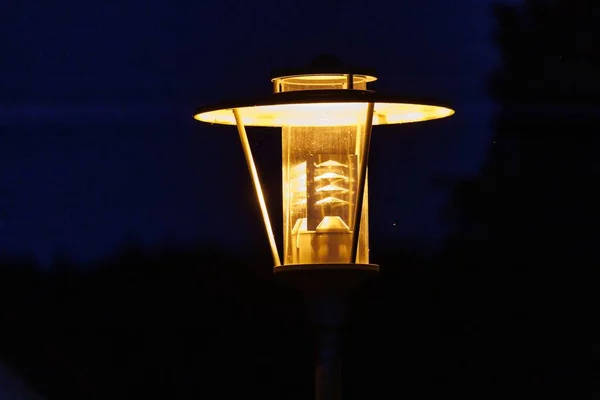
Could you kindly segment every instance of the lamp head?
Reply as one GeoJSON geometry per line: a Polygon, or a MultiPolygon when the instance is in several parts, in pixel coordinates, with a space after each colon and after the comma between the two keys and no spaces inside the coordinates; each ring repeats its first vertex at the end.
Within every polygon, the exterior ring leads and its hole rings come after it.
{"type": "Polygon", "coordinates": [[[284,238],[282,265],[275,268],[304,268],[317,265],[333,267],[343,265],[369,269],[368,234],[367,167],[372,126],[422,121],[447,117],[455,113],[452,109],[438,103],[379,94],[366,87],[377,79],[374,70],[346,67],[336,58],[330,55],[320,55],[305,67],[274,70],[272,75],[273,93],[263,98],[226,102],[199,110],[194,117],[200,121],[216,124],[237,125],[262,210],[276,264],[280,261],[267,214],[244,126],[280,127],[282,136],[282,165],[284,238]]]}

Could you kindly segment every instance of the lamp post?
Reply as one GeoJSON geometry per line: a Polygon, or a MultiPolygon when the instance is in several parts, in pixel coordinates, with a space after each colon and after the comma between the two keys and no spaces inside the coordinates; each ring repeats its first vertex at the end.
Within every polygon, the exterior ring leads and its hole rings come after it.
{"type": "Polygon", "coordinates": [[[296,285],[302,293],[315,334],[317,351],[315,388],[317,400],[341,400],[340,332],[346,318],[348,300],[353,290],[367,278],[376,274],[380,267],[369,263],[368,230],[368,191],[367,172],[372,126],[415,122],[447,117],[455,113],[450,107],[383,95],[367,89],[367,85],[378,79],[372,71],[345,67],[334,58],[327,56],[318,58],[305,68],[274,71],[272,78],[273,94],[259,99],[219,104],[198,110],[194,118],[202,122],[237,126],[238,131],[263,218],[274,263],[274,273],[296,285]],[[280,127],[282,136],[283,245],[282,258],[279,253],[246,131],[245,126],[280,127]]]}

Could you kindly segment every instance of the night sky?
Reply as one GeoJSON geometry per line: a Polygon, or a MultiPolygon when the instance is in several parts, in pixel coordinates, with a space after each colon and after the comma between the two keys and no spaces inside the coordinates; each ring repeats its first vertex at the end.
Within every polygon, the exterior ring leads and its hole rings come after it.
{"type": "MultiPolygon", "coordinates": [[[[196,107],[224,99],[270,93],[269,74],[272,68],[304,65],[319,53],[332,53],[348,63],[377,69],[379,80],[373,88],[382,92],[419,95],[447,100],[458,112],[450,119],[415,125],[374,128],[370,174],[371,229],[373,236],[393,241],[412,238],[432,245],[447,229],[437,212],[448,199],[447,181],[474,174],[481,162],[491,134],[492,103],[485,95],[485,79],[499,59],[491,41],[494,24],[488,0],[439,1],[415,0],[375,4],[350,0],[263,1],[255,3],[226,0],[212,1],[159,1],[121,0],[98,2],[63,1],[4,1],[0,24],[0,42],[4,51],[0,64],[0,254],[28,254],[47,264],[59,252],[82,262],[113,252],[126,241],[140,241],[149,247],[167,241],[185,246],[205,242],[226,246],[267,245],[266,239],[256,240],[260,219],[235,127],[208,126],[191,119],[196,107]]],[[[258,157],[274,157],[258,165],[280,174],[278,138],[256,132],[253,141],[258,157]]],[[[271,199],[278,199],[279,186],[265,187],[271,199]]],[[[281,215],[271,215],[277,224],[281,215]]]]}

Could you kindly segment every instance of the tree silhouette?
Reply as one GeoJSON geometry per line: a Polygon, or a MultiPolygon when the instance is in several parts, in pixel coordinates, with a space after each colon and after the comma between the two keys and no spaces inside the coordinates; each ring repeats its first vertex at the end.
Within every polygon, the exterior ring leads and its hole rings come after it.
{"type": "MultiPolygon", "coordinates": [[[[600,163],[597,156],[600,149],[600,81],[597,76],[600,66],[600,3],[593,1],[554,0],[550,1],[528,0],[519,5],[498,5],[493,9],[498,26],[495,39],[503,60],[490,81],[490,94],[500,107],[495,123],[496,127],[486,160],[477,178],[459,185],[450,208],[454,211],[456,234],[449,242],[446,263],[453,261],[478,272],[478,279],[468,281],[472,285],[486,285],[483,313],[495,314],[495,337],[500,340],[492,356],[497,358],[497,364],[511,369],[509,383],[520,382],[537,388],[575,387],[583,365],[583,348],[578,344],[583,334],[583,305],[579,301],[575,270],[598,265],[598,203],[600,199],[596,185],[600,177],[600,163]]],[[[476,293],[467,288],[466,293],[476,293]]]]}
{"type": "Polygon", "coordinates": [[[597,72],[600,67],[600,3],[592,1],[572,1],[564,0],[544,1],[530,0],[519,6],[500,5],[495,8],[498,29],[495,39],[502,56],[502,64],[491,79],[490,94],[501,107],[496,119],[496,128],[486,162],[479,177],[460,186],[456,192],[453,208],[457,211],[458,230],[461,236],[480,241],[485,237],[487,245],[493,245],[501,258],[512,258],[518,251],[520,258],[530,262],[578,258],[582,261],[598,260],[598,252],[595,248],[594,227],[598,225],[597,203],[599,199],[595,184],[600,176],[600,163],[596,160],[600,147],[600,83],[597,72]]]}
{"type": "MultiPolygon", "coordinates": [[[[310,345],[301,322],[301,303],[290,291],[282,291],[271,276],[271,263],[267,252],[236,254],[217,248],[186,249],[165,247],[147,251],[127,245],[122,252],[89,265],[76,265],[63,257],[51,270],[43,272],[32,263],[18,259],[8,260],[0,264],[0,280],[2,340],[0,344],[0,358],[13,365],[47,398],[133,398],[157,395],[173,398],[200,397],[205,394],[217,392],[226,397],[238,396],[243,391],[262,393],[267,397],[280,398],[279,388],[296,381],[299,368],[310,373],[312,358],[305,349],[310,345]],[[294,343],[281,355],[275,350],[286,342],[294,343]],[[305,358],[307,366],[292,365],[292,361],[305,358]],[[271,384],[274,378],[281,386],[271,384]]],[[[303,390],[296,390],[293,395],[303,397],[303,390]]]]}

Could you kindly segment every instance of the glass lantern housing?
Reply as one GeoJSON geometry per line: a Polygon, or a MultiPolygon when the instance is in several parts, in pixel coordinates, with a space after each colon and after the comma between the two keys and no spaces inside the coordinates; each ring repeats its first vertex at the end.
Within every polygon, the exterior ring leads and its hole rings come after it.
{"type": "MultiPolygon", "coordinates": [[[[365,181],[361,213],[357,213],[359,189],[359,174],[361,161],[361,150],[365,144],[365,127],[367,119],[367,103],[346,104],[340,103],[320,105],[320,115],[310,118],[315,122],[310,126],[282,125],[283,217],[284,232],[283,249],[283,264],[304,264],[351,263],[368,264],[368,203],[364,200],[369,196],[365,181]],[[358,229],[356,259],[352,260],[352,238],[358,229]],[[329,117],[332,112],[340,112],[339,121],[332,125],[329,117]],[[355,223],[356,216],[360,216],[360,224],[355,223]]],[[[306,75],[276,78],[280,92],[308,90],[346,90],[348,85],[348,79],[345,75],[306,75]]],[[[362,75],[353,75],[353,87],[359,90],[366,90],[367,81],[374,81],[373,77],[362,75]]]]}
{"type": "Polygon", "coordinates": [[[275,75],[272,80],[274,93],[266,98],[250,101],[225,104],[200,110],[194,117],[199,121],[237,126],[253,180],[269,238],[276,268],[280,266],[341,265],[369,265],[367,166],[372,125],[382,125],[422,121],[450,116],[455,112],[447,107],[383,96],[367,89],[367,85],[376,80],[374,74],[330,69],[322,71],[294,71],[275,75]],[[283,258],[279,257],[258,177],[245,131],[245,126],[281,127],[282,141],[283,239],[283,258]]]}

